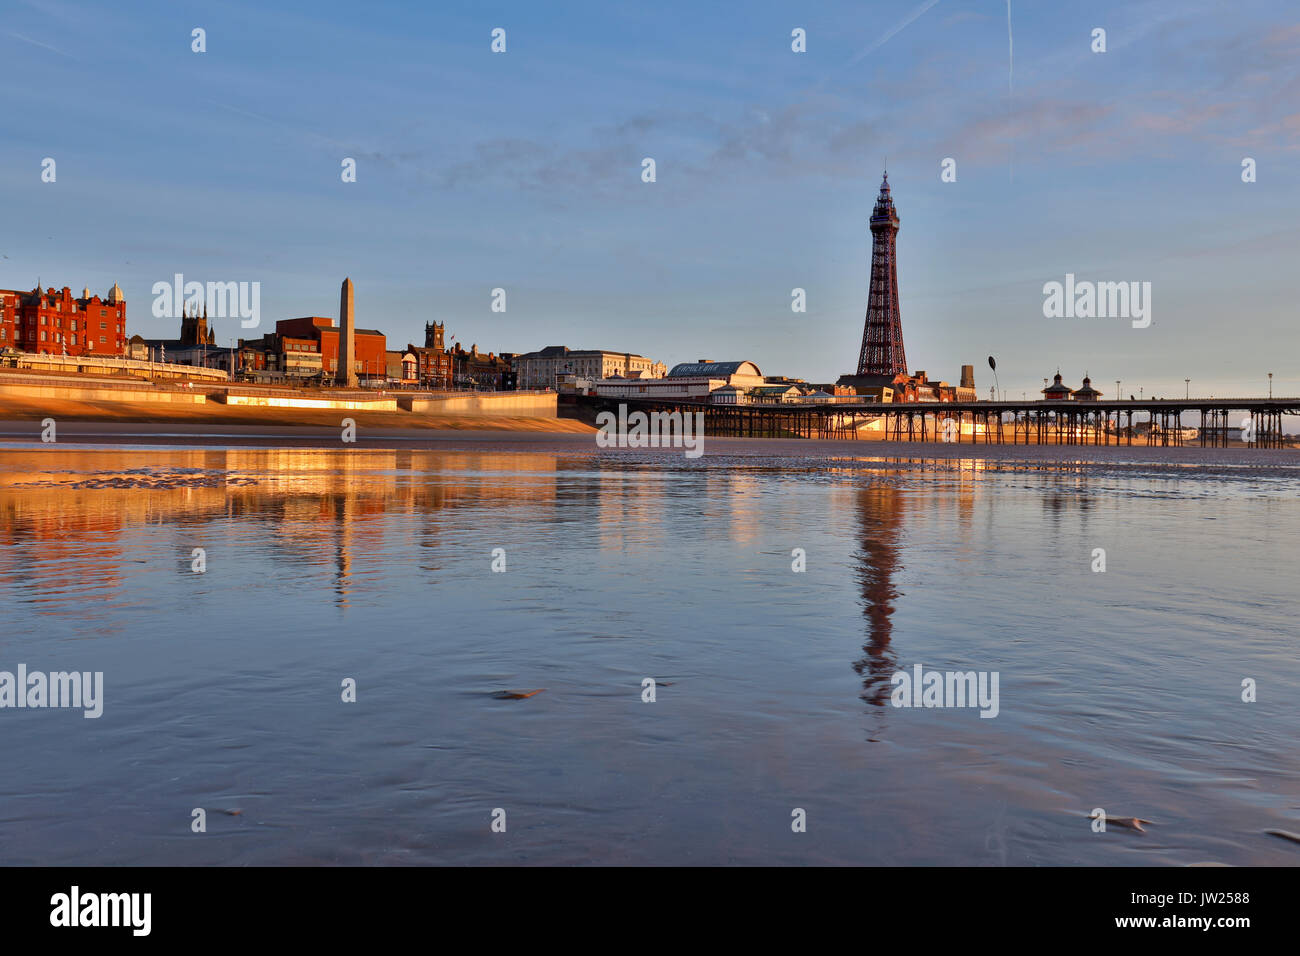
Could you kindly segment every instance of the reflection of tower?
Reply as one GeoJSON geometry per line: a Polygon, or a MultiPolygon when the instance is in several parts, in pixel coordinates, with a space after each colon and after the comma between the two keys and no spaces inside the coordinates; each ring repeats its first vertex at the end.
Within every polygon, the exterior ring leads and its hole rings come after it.
{"type": "Polygon", "coordinates": [[[353,495],[346,490],[334,497],[335,522],[336,526],[335,555],[336,572],[335,585],[338,606],[344,608],[349,605],[348,596],[351,589],[352,565],[352,542],[353,495]]]}
{"type": "Polygon", "coordinates": [[[857,375],[896,375],[907,371],[900,317],[896,260],[896,236],[899,229],[899,220],[892,201],[886,171],[870,221],[873,244],[869,299],[857,371],[857,375]]]}
{"type": "Polygon", "coordinates": [[[858,575],[862,590],[864,615],[867,621],[867,642],[863,647],[864,657],[852,666],[863,679],[862,699],[876,706],[884,706],[889,700],[892,676],[897,668],[890,651],[894,602],[899,593],[893,582],[894,573],[899,569],[899,538],[907,499],[900,490],[890,485],[878,484],[860,490],[858,494],[858,510],[861,540],[858,575]]]}

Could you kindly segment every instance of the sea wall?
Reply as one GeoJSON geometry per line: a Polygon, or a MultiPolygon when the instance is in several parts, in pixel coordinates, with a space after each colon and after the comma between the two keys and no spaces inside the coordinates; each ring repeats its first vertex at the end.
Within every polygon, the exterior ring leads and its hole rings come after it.
{"type": "Polygon", "coordinates": [[[0,395],[8,395],[29,399],[43,399],[77,401],[108,401],[113,402],[187,404],[200,405],[205,404],[207,396],[201,391],[181,391],[101,385],[36,384],[7,382],[0,378],[0,395]]]}
{"type": "Polygon", "coordinates": [[[443,397],[398,397],[397,401],[400,407],[414,413],[463,417],[524,417],[553,419],[557,417],[557,395],[553,393],[468,393],[443,397]]]}
{"type": "Polygon", "coordinates": [[[295,396],[214,394],[212,400],[231,405],[283,408],[356,410],[361,411],[396,411],[398,407],[397,399],[332,399],[299,397],[295,396]]]}

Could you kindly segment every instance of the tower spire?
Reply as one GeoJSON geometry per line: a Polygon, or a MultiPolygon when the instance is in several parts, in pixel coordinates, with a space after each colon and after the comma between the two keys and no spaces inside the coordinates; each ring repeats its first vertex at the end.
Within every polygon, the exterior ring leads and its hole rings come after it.
{"type": "Polygon", "coordinates": [[[907,371],[901,326],[896,263],[896,238],[900,222],[893,203],[886,170],[883,174],[879,193],[870,220],[873,244],[869,298],[857,371],[857,375],[895,375],[907,371]]]}

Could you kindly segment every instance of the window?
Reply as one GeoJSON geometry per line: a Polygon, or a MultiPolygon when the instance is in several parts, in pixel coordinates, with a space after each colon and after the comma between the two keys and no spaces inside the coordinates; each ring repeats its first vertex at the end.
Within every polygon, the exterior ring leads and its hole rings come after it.
{"type": "Polygon", "coordinates": [[[107,341],[105,336],[101,335],[99,339],[100,344],[106,344],[106,340],[107,341]]]}
{"type": "Polygon", "coordinates": [[[78,327],[76,319],[71,321],[71,330],[76,331],[78,327]]]}
{"type": "Polygon", "coordinates": [[[47,325],[47,316],[41,315],[39,320],[41,325],[47,325]]]}
{"type": "Polygon", "coordinates": [[[101,321],[99,326],[101,330],[102,330],[106,329],[106,322],[101,321]]]}
{"type": "Polygon", "coordinates": [[[101,317],[103,317],[107,315],[107,311],[104,309],[100,309],[100,313],[101,317]]]}
{"type": "Polygon", "coordinates": [[[7,336],[7,332],[4,328],[0,328],[0,341],[5,340],[7,336]]]}
{"type": "Polygon", "coordinates": [[[78,344],[78,338],[76,334],[71,335],[71,344],[75,346],[78,344]]]}
{"type": "Polygon", "coordinates": [[[47,333],[45,330],[41,330],[40,335],[40,341],[47,341],[47,333]]]}

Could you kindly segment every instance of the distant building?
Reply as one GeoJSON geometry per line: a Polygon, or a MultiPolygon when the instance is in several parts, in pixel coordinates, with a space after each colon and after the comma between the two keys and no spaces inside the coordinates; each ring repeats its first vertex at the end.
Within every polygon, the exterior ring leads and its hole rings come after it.
{"type": "Polygon", "coordinates": [[[166,339],[133,337],[131,341],[142,343],[146,353],[143,357],[150,361],[165,361],[171,363],[202,367],[207,365],[209,357],[216,354],[214,333],[208,326],[205,306],[201,313],[196,307],[182,315],[179,339],[166,339]]]}
{"type": "Polygon", "coordinates": [[[57,291],[53,286],[43,291],[38,287],[28,291],[0,289],[0,348],[11,347],[30,352],[66,354],[70,356],[93,355],[125,357],[127,341],[125,331],[125,299],[119,286],[115,283],[106,297],[92,294],[87,287],[80,298],[74,297],[69,286],[57,291]]]}
{"type": "Polygon", "coordinates": [[[799,400],[803,394],[797,386],[790,384],[766,384],[749,389],[750,402],[754,404],[781,404],[794,402],[799,400]]]}
{"type": "Polygon", "coordinates": [[[386,362],[386,376],[389,383],[396,385],[417,385],[417,362],[415,354],[410,350],[400,351],[387,350],[385,354],[386,362]]]}
{"type": "Polygon", "coordinates": [[[1045,400],[1052,401],[1066,401],[1070,400],[1074,390],[1063,384],[1061,372],[1058,371],[1054,377],[1052,384],[1044,388],[1042,392],[1045,400]]]}
{"type": "Polygon", "coordinates": [[[972,402],[977,400],[974,386],[954,386],[945,381],[931,381],[925,371],[918,371],[910,374],[900,373],[889,375],[844,375],[838,380],[836,393],[846,388],[871,401],[882,402],[972,402]]]}
{"type": "Polygon", "coordinates": [[[452,366],[452,378],[454,386],[458,388],[503,389],[515,388],[515,372],[510,361],[503,356],[499,356],[489,352],[485,354],[478,351],[476,344],[472,344],[471,349],[467,351],[458,343],[450,354],[452,366]]]}
{"type": "Polygon", "coordinates": [[[1074,391],[1073,396],[1074,400],[1079,401],[1096,401],[1102,397],[1102,393],[1091,386],[1091,379],[1085,374],[1081,388],[1074,391]]]}
{"type": "Polygon", "coordinates": [[[521,389],[543,389],[555,387],[557,376],[565,373],[584,378],[599,380],[620,376],[627,379],[635,372],[641,373],[640,378],[662,378],[667,370],[664,364],[634,353],[602,350],[572,350],[564,346],[549,346],[540,350],[514,356],[513,365],[517,387],[521,389]]]}
{"type": "Polygon", "coordinates": [[[416,363],[416,377],[418,384],[425,388],[444,390],[449,390],[452,386],[452,358],[444,347],[445,323],[425,323],[425,346],[419,347],[408,344],[407,351],[414,355],[416,363]]]}
{"type": "Polygon", "coordinates": [[[602,379],[596,383],[596,392],[599,396],[640,398],[671,401],[710,401],[713,393],[727,386],[733,386],[745,392],[768,384],[757,366],[750,361],[722,361],[701,360],[694,363],[684,363],[677,365],[662,378],[648,378],[644,376],[633,378],[614,377],[602,379]]]}
{"type": "Polygon", "coordinates": [[[710,400],[713,404],[726,405],[738,405],[749,404],[749,397],[746,389],[736,385],[724,385],[712,391],[710,395],[710,400]]]}
{"type": "MultiPolygon", "coordinates": [[[[274,338],[286,346],[280,351],[286,358],[285,372],[295,363],[301,369],[316,362],[313,355],[318,355],[320,373],[327,379],[337,378],[340,352],[340,330],[329,317],[310,316],[277,321],[274,338]],[[290,361],[291,352],[297,361],[290,361]]],[[[354,348],[353,367],[359,379],[377,382],[387,377],[386,336],[377,329],[354,329],[354,348]]]]}

